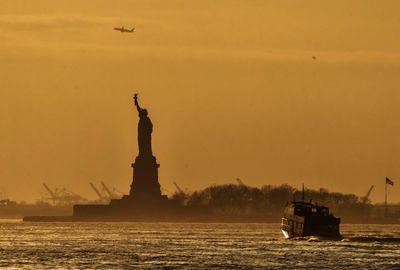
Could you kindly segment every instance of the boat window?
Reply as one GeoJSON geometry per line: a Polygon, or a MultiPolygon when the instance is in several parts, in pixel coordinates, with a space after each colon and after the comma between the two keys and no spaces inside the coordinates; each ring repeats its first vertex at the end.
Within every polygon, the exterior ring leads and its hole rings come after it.
{"type": "Polygon", "coordinates": [[[303,212],[301,207],[297,206],[295,208],[295,215],[303,215],[303,212]]]}
{"type": "Polygon", "coordinates": [[[321,210],[321,214],[325,216],[328,216],[329,214],[329,209],[327,208],[322,208],[321,210]]]}
{"type": "Polygon", "coordinates": [[[314,206],[312,209],[312,213],[316,213],[317,211],[317,210],[314,206]]]}

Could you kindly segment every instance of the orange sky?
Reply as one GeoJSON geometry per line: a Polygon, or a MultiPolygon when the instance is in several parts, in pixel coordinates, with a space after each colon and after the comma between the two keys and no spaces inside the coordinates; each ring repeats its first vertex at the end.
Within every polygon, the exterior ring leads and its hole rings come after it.
{"type": "Polygon", "coordinates": [[[395,187],[389,187],[389,202],[400,202],[400,91],[400,34],[399,1],[393,1],[231,1],[79,1],[15,1],[3,1],[0,5],[0,165],[0,185],[11,199],[33,201],[44,191],[40,183],[45,182],[52,187],[65,187],[92,199],[96,197],[88,183],[103,181],[128,193],[132,175],[130,164],[137,154],[136,134],[137,118],[132,98],[134,92],[139,92],[141,105],[148,109],[154,125],[153,148],[160,165],[160,184],[173,192],[173,180],[191,191],[213,184],[235,183],[237,176],[247,184],[255,186],[286,183],[299,187],[302,183],[311,188],[325,187],[329,190],[364,195],[371,185],[376,185],[371,197],[375,203],[383,201],[385,175],[395,182],[395,187]],[[136,26],[136,34],[123,34],[111,29],[123,25],[127,27],[136,26]]]}

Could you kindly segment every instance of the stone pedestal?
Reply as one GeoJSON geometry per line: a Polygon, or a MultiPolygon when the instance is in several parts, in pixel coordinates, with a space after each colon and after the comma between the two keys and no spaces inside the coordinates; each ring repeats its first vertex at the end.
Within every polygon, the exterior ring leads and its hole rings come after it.
{"type": "Polygon", "coordinates": [[[133,179],[130,190],[129,198],[138,201],[157,201],[161,199],[161,192],[160,185],[158,181],[158,172],[159,164],[157,164],[156,158],[151,155],[144,156],[138,155],[140,156],[136,157],[135,163],[132,164],[133,172],[133,179]]]}

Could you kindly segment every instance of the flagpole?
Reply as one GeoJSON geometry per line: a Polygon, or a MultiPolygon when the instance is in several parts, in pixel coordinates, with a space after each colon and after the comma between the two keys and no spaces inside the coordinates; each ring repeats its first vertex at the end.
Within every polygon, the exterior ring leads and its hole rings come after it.
{"type": "Polygon", "coordinates": [[[385,178],[385,219],[387,216],[387,183],[385,178]]]}

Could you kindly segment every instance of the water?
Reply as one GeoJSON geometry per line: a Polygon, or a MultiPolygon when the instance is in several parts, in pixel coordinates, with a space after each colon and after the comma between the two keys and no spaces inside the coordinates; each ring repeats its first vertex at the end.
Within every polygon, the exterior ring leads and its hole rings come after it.
{"type": "Polygon", "coordinates": [[[400,269],[400,225],[342,225],[341,230],[345,239],[341,241],[327,241],[314,238],[302,238],[287,240],[282,237],[278,224],[213,224],[201,223],[197,224],[177,223],[26,223],[15,221],[0,221],[0,269],[400,269]]]}

